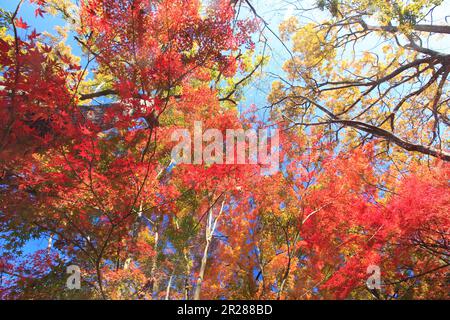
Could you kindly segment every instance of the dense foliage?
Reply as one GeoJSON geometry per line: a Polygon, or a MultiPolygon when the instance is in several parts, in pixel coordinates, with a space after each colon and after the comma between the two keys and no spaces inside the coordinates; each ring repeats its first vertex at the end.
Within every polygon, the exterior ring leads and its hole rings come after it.
{"type": "MultiPolygon", "coordinates": [[[[368,11],[368,1],[320,1],[319,6],[330,13],[331,24],[299,26],[293,19],[281,24],[282,39],[293,35],[294,54],[285,66],[289,82],[275,82],[268,100],[272,103],[270,120],[260,120],[255,108],[248,106],[245,113],[238,112],[237,104],[245,105],[241,88],[260,72],[267,59],[256,54],[256,35],[268,30],[250,1],[150,0],[85,0],[76,5],[69,1],[33,0],[20,2],[15,12],[0,11],[0,298],[5,299],[342,299],[448,298],[450,176],[444,134],[448,102],[447,81],[450,59],[408,48],[385,47],[385,63],[368,54],[352,61],[338,60],[336,52],[342,48],[339,32],[370,32],[410,34],[424,10],[440,1],[413,1],[412,10],[396,30],[372,29],[348,17],[368,11]],[[237,129],[276,127],[280,133],[280,171],[271,175],[261,173],[259,164],[179,164],[171,159],[172,133],[179,128],[193,129],[194,121],[202,121],[204,128],[237,129]],[[34,5],[37,17],[57,14],[68,23],[57,35],[36,33],[21,16],[22,7],[34,5]],[[81,270],[81,290],[66,289],[66,266],[77,265],[81,270]],[[366,285],[368,266],[379,265],[383,282],[380,290],[370,290],[366,285]],[[416,95],[396,95],[385,85],[400,86],[409,81],[418,87],[416,95]],[[393,132],[415,140],[406,143],[424,147],[412,149],[384,133],[393,132]],[[47,247],[30,251],[29,241],[45,240],[47,247]],[[309,123],[327,115],[324,110],[334,113],[324,126],[309,123]],[[241,6],[247,6],[255,16],[240,17],[241,6]],[[81,49],[81,58],[73,54],[71,45],[81,49]],[[371,122],[371,128],[363,126],[360,121],[371,122]],[[354,31],[352,24],[360,26],[362,31],[354,31]],[[427,112],[416,109],[426,104],[427,112]],[[399,68],[408,74],[395,73],[399,68]],[[362,128],[363,136],[355,135],[362,128]]],[[[379,1],[369,10],[378,10],[380,25],[390,25],[393,13],[379,1]]]]}

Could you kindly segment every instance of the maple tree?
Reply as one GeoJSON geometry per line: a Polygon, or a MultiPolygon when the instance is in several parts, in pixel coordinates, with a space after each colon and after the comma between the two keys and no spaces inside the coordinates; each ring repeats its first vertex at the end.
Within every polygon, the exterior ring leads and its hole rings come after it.
{"type": "MultiPolygon", "coordinates": [[[[19,2],[14,12],[1,11],[0,30],[0,254],[0,298],[11,299],[345,299],[447,298],[449,210],[449,166],[442,146],[436,160],[412,156],[400,164],[378,154],[383,147],[378,141],[344,144],[331,138],[328,128],[293,126],[291,119],[300,115],[292,109],[296,102],[272,110],[270,120],[260,120],[255,106],[240,114],[236,106],[244,102],[242,89],[268,60],[256,54],[253,34],[261,31],[261,17],[240,17],[241,6],[247,5],[251,14],[256,12],[250,1],[148,0],[88,0],[76,4],[70,1],[33,0],[19,2]],[[182,164],[172,160],[173,134],[180,127],[193,131],[194,121],[202,121],[204,128],[216,128],[225,135],[226,130],[275,127],[280,131],[280,171],[263,175],[260,164],[182,164]],[[38,34],[20,14],[24,5],[34,5],[36,17],[57,14],[68,23],[67,29],[58,29],[58,35],[38,34]],[[366,285],[368,266],[379,265],[384,279],[381,290],[369,290],[366,285]],[[68,265],[80,266],[82,282],[80,290],[66,289],[68,265]],[[25,249],[29,241],[44,238],[48,247],[30,252],[25,249]],[[72,53],[72,45],[79,46],[81,58],[72,53]]],[[[288,72],[298,68],[331,79],[340,76],[339,70],[321,70],[334,62],[334,53],[318,49],[319,43],[312,40],[300,60],[287,62],[288,72]],[[325,61],[313,68],[319,58],[325,61]]],[[[308,87],[283,90],[276,83],[270,98],[271,102],[287,93],[284,101],[294,101],[294,95],[306,95],[311,104],[318,105],[333,96],[321,97],[308,87]]],[[[422,71],[435,82],[428,87],[438,90],[436,111],[445,115],[446,73],[422,71]]],[[[397,124],[395,129],[407,135],[417,129],[414,123],[397,124]]],[[[416,95],[424,100],[436,92],[426,89],[416,95]]],[[[333,93],[351,101],[359,92],[351,93],[333,93]]],[[[435,118],[436,137],[429,140],[436,150],[439,134],[435,118]]],[[[313,37],[309,25],[296,32],[313,37]]],[[[361,72],[370,61],[356,61],[361,72]]],[[[334,2],[320,4],[334,12],[334,2]]],[[[290,22],[283,26],[288,34],[293,28],[290,22]]],[[[367,9],[361,0],[357,8],[353,10],[367,9]]],[[[339,12],[335,16],[348,16],[350,12],[339,12]]],[[[410,30],[419,24],[406,23],[410,30]]],[[[426,5],[419,1],[416,11],[426,5]]],[[[395,56],[412,55],[403,51],[395,56]]],[[[435,66],[444,64],[439,58],[435,66]]],[[[385,113],[377,111],[377,119],[385,113]]],[[[391,65],[392,70],[403,65],[391,65]]]]}

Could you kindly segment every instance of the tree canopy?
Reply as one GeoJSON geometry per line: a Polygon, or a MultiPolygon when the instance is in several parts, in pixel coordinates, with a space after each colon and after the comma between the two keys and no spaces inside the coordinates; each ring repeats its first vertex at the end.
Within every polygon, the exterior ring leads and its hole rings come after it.
{"type": "Polygon", "coordinates": [[[308,9],[299,3],[277,29],[252,0],[83,0],[18,0],[12,10],[0,9],[0,299],[414,299],[448,299],[450,204],[448,150],[450,53],[438,45],[441,39],[448,39],[450,27],[445,21],[433,22],[433,12],[444,5],[442,0],[384,1],[318,0],[308,9]],[[180,163],[173,160],[174,135],[181,128],[193,133],[197,121],[225,135],[230,130],[278,130],[279,171],[267,174],[259,162],[180,163]],[[37,20],[58,17],[63,23],[55,31],[38,32],[22,14],[25,8],[33,8],[37,20]],[[270,92],[263,96],[266,105],[251,105],[246,98],[252,83],[270,82],[270,92]],[[67,267],[75,265],[81,270],[81,288],[73,290],[67,287],[67,267]],[[368,271],[373,265],[381,269],[381,288],[367,287],[368,271]],[[284,66],[274,70],[269,59],[283,51],[284,66]],[[323,19],[316,21],[304,17],[318,11],[323,19]],[[260,110],[269,110],[268,118],[260,110]]]}

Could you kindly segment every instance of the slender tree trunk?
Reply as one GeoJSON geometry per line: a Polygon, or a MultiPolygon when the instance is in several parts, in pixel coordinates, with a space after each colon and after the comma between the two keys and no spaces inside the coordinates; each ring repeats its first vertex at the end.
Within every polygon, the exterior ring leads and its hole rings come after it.
{"type": "Polygon", "coordinates": [[[53,243],[53,233],[51,233],[48,239],[47,253],[50,254],[51,252],[52,247],[53,243]]]}
{"type": "Polygon", "coordinates": [[[201,262],[201,265],[199,274],[196,285],[194,296],[194,300],[200,300],[202,282],[203,282],[206,266],[208,253],[210,242],[210,238],[207,238],[205,247],[203,255],[201,262]]]}
{"type": "Polygon", "coordinates": [[[184,252],[184,256],[186,261],[186,269],[184,287],[184,299],[187,300],[189,299],[189,291],[190,287],[189,282],[191,270],[191,267],[188,255],[187,250],[184,252]]]}
{"type": "Polygon", "coordinates": [[[153,259],[151,272],[153,279],[152,293],[155,294],[157,294],[159,290],[159,283],[156,275],[157,263],[158,255],[159,235],[158,231],[156,228],[155,237],[155,244],[154,249],[156,253],[153,259]]]}
{"type": "Polygon", "coordinates": [[[206,244],[201,262],[200,272],[198,277],[194,294],[194,300],[199,300],[201,295],[201,288],[203,281],[206,267],[209,248],[212,238],[217,226],[217,223],[223,211],[224,200],[221,205],[220,211],[215,219],[213,219],[213,208],[211,207],[209,211],[208,219],[205,231],[206,244]]]}
{"type": "Polygon", "coordinates": [[[173,273],[172,273],[169,279],[168,284],[166,290],[165,300],[169,300],[170,295],[170,291],[173,277],[173,273]]]}

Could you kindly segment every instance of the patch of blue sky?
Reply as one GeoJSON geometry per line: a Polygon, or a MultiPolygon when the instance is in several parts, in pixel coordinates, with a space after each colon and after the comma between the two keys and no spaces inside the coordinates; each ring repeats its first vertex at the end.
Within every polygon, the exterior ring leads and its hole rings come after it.
{"type": "Polygon", "coordinates": [[[145,118],[141,117],[135,120],[134,121],[135,125],[129,128],[128,130],[131,131],[135,131],[149,128],[148,123],[145,118]]]}
{"type": "MultiPolygon", "coordinates": [[[[54,35],[57,34],[55,27],[58,26],[66,26],[67,22],[62,18],[58,16],[54,16],[46,14],[44,18],[35,15],[35,11],[37,6],[28,2],[29,1],[24,1],[19,11],[18,16],[22,18],[30,27],[26,30],[20,29],[18,30],[19,36],[24,37],[28,36],[35,29],[37,33],[41,33],[46,32],[54,35]]],[[[73,37],[74,35],[73,33],[69,33],[67,40],[67,44],[72,47],[72,53],[77,56],[82,57],[82,50],[73,37]]],[[[1,8],[5,10],[10,12],[14,12],[20,0],[6,0],[6,1],[2,1],[1,8]]]]}

